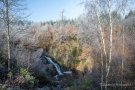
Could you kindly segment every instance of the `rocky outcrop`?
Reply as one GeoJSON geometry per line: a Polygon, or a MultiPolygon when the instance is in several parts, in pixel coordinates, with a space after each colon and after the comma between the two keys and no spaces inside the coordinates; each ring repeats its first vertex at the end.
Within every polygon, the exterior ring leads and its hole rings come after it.
{"type": "Polygon", "coordinates": [[[45,52],[44,51],[42,48],[34,48],[32,49],[28,48],[30,49],[26,48],[28,49],[21,48],[17,49],[17,47],[14,52],[14,54],[16,54],[15,60],[16,58],[17,62],[17,65],[21,68],[27,68],[36,78],[37,79],[39,80],[39,84],[42,86],[46,85],[50,83],[55,86],[55,85],[59,85],[63,80],[64,82],[66,78],[68,80],[71,76],[72,78],[72,72],[70,71],[63,71],[61,66],[59,65],[55,59],[55,58],[52,57],[45,52]]]}

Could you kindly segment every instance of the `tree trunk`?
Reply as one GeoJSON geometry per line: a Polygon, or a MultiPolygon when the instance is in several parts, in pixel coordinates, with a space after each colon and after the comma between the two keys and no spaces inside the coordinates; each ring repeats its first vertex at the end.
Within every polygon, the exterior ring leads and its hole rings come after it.
{"type": "Polygon", "coordinates": [[[112,61],[112,29],[113,31],[112,26],[112,18],[111,11],[110,0],[108,0],[108,4],[109,12],[109,18],[110,30],[110,46],[109,59],[109,63],[107,71],[107,76],[106,74],[107,78],[110,70],[110,66],[112,61]]]}
{"type": "Polygon", "coordinates": [[[105,57],[106,64],[105,62],[106,70],[107,72],[107,57],[106,46],[104,36],[104,31],[103,31],[101,22],[100,17],[101,12],[100,9],[100,0],[97,0],[97,14],[99,26],[99,28],[101,36],[101,90],[103,89],[102,85],[104,81],[103,80],[103,76],[104,78],[103,73],[103,68],[104,70],[103,65],[104,65],[103,60],[103,54],[105,57]],[[102,54],[102,52],[103,52],[103,53],[102,54]]]}
{"type": "Polygon", "coordinates": [[[122,52],[123,55],[122,56],[122,60],[121,64],[122,62],[121,69],[122,67],[121,74],[121,90],[124,88],[122,88],[123,82],[123,75],[124,71],[123,73],[124,69],[124,60],[125,48],[125,39],[124,30],[124,26],[122,26],[123,33],[122,38],[122,44],[123,42],[122,50],[123,54],[122,52]]]}
{"type": "Polygon", "coordinates": [[[5,0],[5,11],[6,17],[5,21],[6,19],[7,32],[7,41],[8,55],[8,71],[10,71],[11,66],[10,65],[10,61],[11,57],[10,52],[10,29],[9,16],[8,4],[8,0],[5,0]]]}

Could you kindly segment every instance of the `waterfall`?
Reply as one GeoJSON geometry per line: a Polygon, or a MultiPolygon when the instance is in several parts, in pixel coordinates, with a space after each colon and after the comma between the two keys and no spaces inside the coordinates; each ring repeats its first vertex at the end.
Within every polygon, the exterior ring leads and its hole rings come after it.
{"type": "Polygon", "coordinates": [[[60,67],[57,63],[53,62],[53,60],[49,57],[45,56],[49,63],[53,64],[56,69],[56,70],[58,74],[59,75],[63,75],[63,73],[61,69],[60,68],[60,67]]]}

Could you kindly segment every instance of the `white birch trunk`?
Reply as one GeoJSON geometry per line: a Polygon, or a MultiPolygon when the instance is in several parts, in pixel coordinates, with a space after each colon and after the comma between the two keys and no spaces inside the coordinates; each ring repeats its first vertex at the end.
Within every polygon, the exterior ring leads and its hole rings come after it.
{"type": "MultiPolygon", "coordinates": [[[[100,12],[101,14],[100,7],[100,0],[97,1],[98,5],[97,3],[97,7],[98,11],[97,9],[97,14],[99,26],[99,28],[101,36],[101,51],[105,52],[104,53],[106,61],[106,71],[107,69],[107,58],[106,47],[104,37],[104,32],[103,31],[101,22],[100,17],[100,12]]],[[[104,88],[102,88],[103,78],[103,56],[102,52],[101,53],[101,90],[104,88]]]]}
{"type": "Polygon", "coordinates": [[[107,74],[106,76],[107,78],[110,70],[110,66],[112,61],[112,39],[113,41],[112,37],[113,39],[112,34],[112,29],[113,31],[112,24],[112,18],[111,11],[110,0],[108,0],[108,4],[109,12],[109,18],[110,30],[110,45],[109,49],[110,47],[109,58],[109,62],[107,70],[107,74]]]}

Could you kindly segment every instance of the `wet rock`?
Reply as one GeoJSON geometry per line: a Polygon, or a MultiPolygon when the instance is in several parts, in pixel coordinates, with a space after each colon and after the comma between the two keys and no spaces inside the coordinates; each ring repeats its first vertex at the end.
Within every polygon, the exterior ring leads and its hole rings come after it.
{"type": "Polygon", "coordinates": [[[56,73],[52,64],[46,64],[46,65],[41,61],[39,61],[36,66],[35,69],[35,75],[39,77],[43,77],[46,78],[48,76],[46,75],[52,76],[54,76],[56,73]],[[50,74],[51,74],[52,75],[50,75],[50,74]]]}

